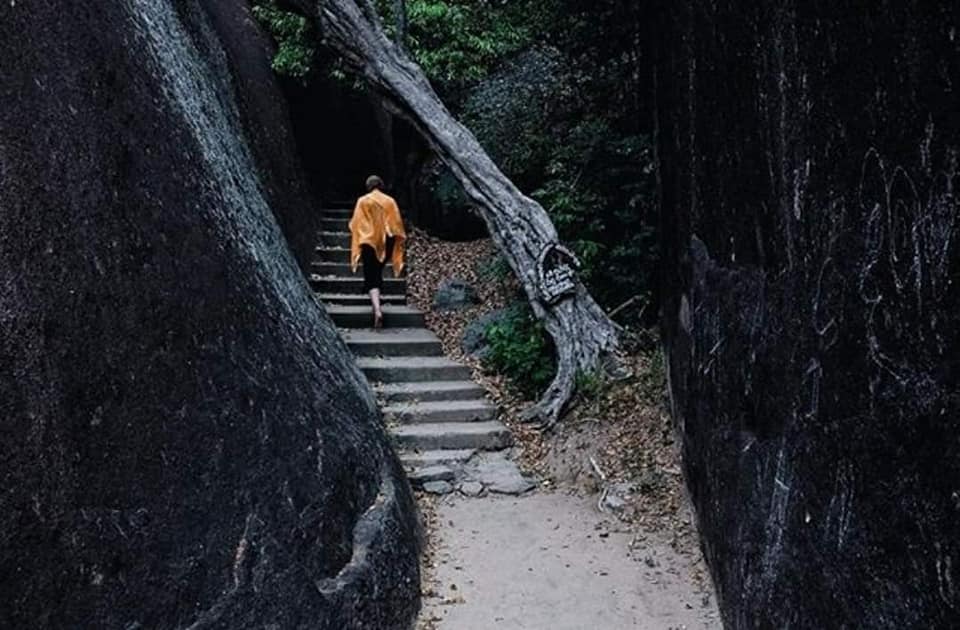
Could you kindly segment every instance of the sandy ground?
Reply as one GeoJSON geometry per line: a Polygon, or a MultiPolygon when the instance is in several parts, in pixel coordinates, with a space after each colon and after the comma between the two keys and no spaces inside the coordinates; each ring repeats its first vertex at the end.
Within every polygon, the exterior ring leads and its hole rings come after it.
{"type": "Polygon", "coordinates": [[[432,554],[420,627],[441,630],[620,630],[697,630],[722,628],[710,585],[698,585],[692,577],[692,567],[698,559],[676,553],[667,542],[649,534],[641,539],[613,517],[597,512],[595,500],[556,492],[539,492],[522,497],[489,496],[471,499],[452,495],[434,503],[432,518],[436,526],[430,533],[432,554]]]}
{"type": "Polygon", "coordinates": [[[428,535],[424,560],[424,608],[417,630],[688,630],[721,629],[719,615],[683,486],[679,453],[665,403],[665,377],[656,338],[644,330],[625,335],[633,349],[624,359],[635,376],[578,400],[572,411],[553,432],[543,433],[519,421],[519,413],[531,403],[515,395],[504,376],[487,373],[478,359],[464,355],[460,343],[469,322],[509,302],[517,292],[515,280],[486,272],[495,257],[490,240],[448,244],[416,230],[409,248],[411,267],[418,270],[408,278],[411,302],[426,312],[428,326],[440,337],[447,355],[472,366],[475,379],[488,390],[518,443],[509,456],[539,482],[540,490],[520,498],[490,494],[481,498],[419,496],[428,535]],[[432,301],[441,282],[451,276],[469,282],[479,291],[479,303],[459,311],[432,312],[432,301]],[[596,507],[601,495],[611,500],[604,515],[596,507]]]}

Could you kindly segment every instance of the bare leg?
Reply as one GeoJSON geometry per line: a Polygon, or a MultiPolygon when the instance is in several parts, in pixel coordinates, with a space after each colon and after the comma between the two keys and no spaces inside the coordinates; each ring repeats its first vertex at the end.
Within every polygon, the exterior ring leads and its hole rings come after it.
{"type": "Polygon", "coordinates": [[[369,292],[374,314],[374,328],[381,328],[383,317],[380,299],[380,289],[371,289],[369,292]]]}

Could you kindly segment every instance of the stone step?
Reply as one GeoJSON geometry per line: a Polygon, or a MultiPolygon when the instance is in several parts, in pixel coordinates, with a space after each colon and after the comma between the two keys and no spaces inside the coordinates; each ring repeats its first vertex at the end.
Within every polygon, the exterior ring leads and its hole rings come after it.
{"type": "Polygon", "coordinates": [[[497,414],[496,408],[485,399],[477,399],[462,401],[446,401],[399,403],[384,406],[382,410],[386,418],[406,424],[441,423],[462,422],[477,422],[493,420],[497,414]]]}
{"type": "Polygon", "coordinates": [[[322,213],[322,219],[334,219],[339,220],[343,219],[349,221],[353,214],[353,208],[335,208],[331,209],[325,209],[322,213]]]}
{"type": "Polygon", "coordinates": [[[379,331],[371,329],[348,329],[340,332],[354,354],[358,356],[368,357],[387,356],[391,357],[406,356],[439,356],[443,354],[441,343],[434,333],[424,328],[387,328],[379,331]]]}
{"type": "Polygon", "coordinates": [[[468,368],[445,357],[400,357],[378,358],[362,357],[357,359],[357,364],[371,382],[375,384],[385,383],[438,381],[463,381],[471,378],[471,374],[468,368]]]}
{"type": "Polygon", "coordinates": [[[350,235],[345,229],[353,211],[343,208],[326,211],[322,220],[321,244],[316,248],[310,283],[357,359],[357,364],[373,385],[386,417],[401,423],[389,429],[402,451],[401,457],[414,485],[453,482],[457,470],[479,450],[498,450],[512,445],[512,437],[506,426],[495,420],[497,409],[485,398],[486,392],[472,380],[470,368],[444,357],[441,343],[434,333],[426,329],[423,313],[406,305],[406,279],[392,278],[392,268],[385,270],[383,288],[385,329],[371,330],[372,316],[368,295],[363,291],[362,273],[352,274],[350,267],[350,235]]]}
{"type": "Polygon", "coordinates": [[[347,264],[350,262],[350,255],[351,251],[349,248],[317,246],[314,251],[315,261],[322,262],[333,262],[347,264]]]}
{"type": "MultiPolygon", "coordinates": [[[[367,328],[371,327],[373,319],[371,307],[330,304],[326,304],[325,309],[337,326],[343,328],[367,328]]],[[[425,326],[424,314],[419,310],[408,306],[383,305],[384,326],[390,328],[416,328],[425,326]]]]}
{"type": "MultiPolygon", "coordinates": [[[[327,304],[334,304],[354,306],[362,306],[371,307],[371,303],[369,295],[365,293],[347,294],[317,293],[317,297],[323,302],[327,304]]],[[[406,295],[387,295],[385,294],[380,296],[383,304],[406,305],[406,295]]]]}
{"type": "Polygon", "coordinates": [[[421,487],[425,484],[440,481],[446,481],[450,482],[454,481],[456,474],[454,470],[442,464],[428,466],[415,468],[408,472],[408,478],[411,484],[415,487],[421,487]]]}
{"type": "Polygon", "coordinates": [[[477,451],[473,449],[454,450],[452,449],[441,449],[442,450],[414,451],[401,451],[399,455],[402,465],[408,470],[433,466],[438,465],[462,464],[468,461],[477,451]]]}
{"type": "Polygon", "coordinates": [[[374,387],[376,394],[384,403],[448,401],[461,400],[468,400],[482,398],[487,392],[472,380],[463,380],[461,381],[436,381],[387,383],[374,387]]]}
{"type": "MultiPolygon", "coordinates": [[[[359,265],[356,272],[353,272],[350,264],[346,263],[317,261],[311,262],[311,270],[315,273],[324,276],[353,277],[363,278],[363,270],[362,265],[359,265]]],[[[384,269],[384,279],[394,277],[392,264],[388,263],[384,269]]]]}
{"type": "Polygon", "coordinates": [[[321,243],[323,247],[332,248],[345,248],[349,249],[351,245],[351,237],[349,232],[339,230],[334,232],[326,231],[321,231],[318,235],[321,243]]]}
{"type": "Polygon", "coordinates": [[[506,426],[496,421],[489,422],[418,424],[393,427],[389,430],[401,448],[428,450],[453,449],[499,450],[510,446],[512,442],[511,435],[506,426]]]}
{"type": "MultiPolygon", "coordinates": [[[[353,277],[322,276],[318,274],[311,274],[310,281],[312,287],[316,292],[339,294],[365,294],[363,287],[363,279],[360,275],[353,277]]],[[[406,295],[406,278],[398,278],[384,277],[381,292],[385,295],[406,295]]]]}
{"type": "Polygon", "coordinates": [[[349,232],[349,219],[337,217],[333,218],[327,218],[325,214],[324,218],[320,222],[320,228],[326,232],[349,232]]]}

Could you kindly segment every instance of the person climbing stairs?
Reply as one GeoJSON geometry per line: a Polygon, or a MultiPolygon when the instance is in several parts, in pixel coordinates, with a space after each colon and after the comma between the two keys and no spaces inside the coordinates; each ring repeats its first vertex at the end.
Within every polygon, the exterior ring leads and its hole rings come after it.
{"type": "Polygon", "coordinates": [[[427,328],[423,312],[406,304],[406,277],[394,278],[391,266],[386,267],[381,294],[384,314],[384,328],[373,330],[370,299],[364,291],[362,273],[351,273],[350,258],[349,209],[338,208],[325,211],[310,275],[311,285],[348,345],[376,394],[403,463],[414,485],[454,479],[456,466],[469,460],[476,452],[504,449],[513,443],[509,429],[497,419],[498,409],[487,400],[485,390],[473,381],[469,368],[444,356],[439,338],[427,328]]]}

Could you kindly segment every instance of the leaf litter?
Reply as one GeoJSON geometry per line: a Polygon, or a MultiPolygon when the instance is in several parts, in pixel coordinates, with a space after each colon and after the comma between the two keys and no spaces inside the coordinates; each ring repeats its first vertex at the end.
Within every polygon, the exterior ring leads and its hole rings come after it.
{"type": "MultiPolygon", "coordinates": [[[[460,342],[469,323],[522,297],[520,286],[512,274],[496,273],[498,255],[490,239],[461,242],[442,241],[414,227],[407,250],[412,271],[408,278],[408,297],[412,305],[423,311],[428,327],[440,338],[445,354],[467,365],[500,410],[501,420],[510,427],[515,441],[512,456],[524,470],[538,477],[541,489],[597,497],[597,509],[608,514],[633,534],[632,550],[640,550],[648,538],[665,541],[688,561],[688,569],[695,584],[706,591],[713,591],[699,545],[694,516],[684,485],[679,447],[668,411],[665,375],[656,331],[624,329],[625,352],[621,358],[631,376],[623,380],[601,383],[576,399],[555,429],[547,434],[520,420],[521,413],[535,401],[522,397],[506,378],[486,370],[480,360],[465,353],[460,342]],[[480,302],[459,310],[432,311],[433,298],[442,281],[453,278],[465,281],[476,289],[480,302]]],[[[431,580],[438,559],[428,533],[442,526],[436,519],[436,497],[419,495],[420,505],[428,535],[423,559],[424,597],[441,598],[442,603],[457,603],[458,592],[431,580]]],[[[421,619],[418,630],[434,630],[440,618],[421,619]]]]}

